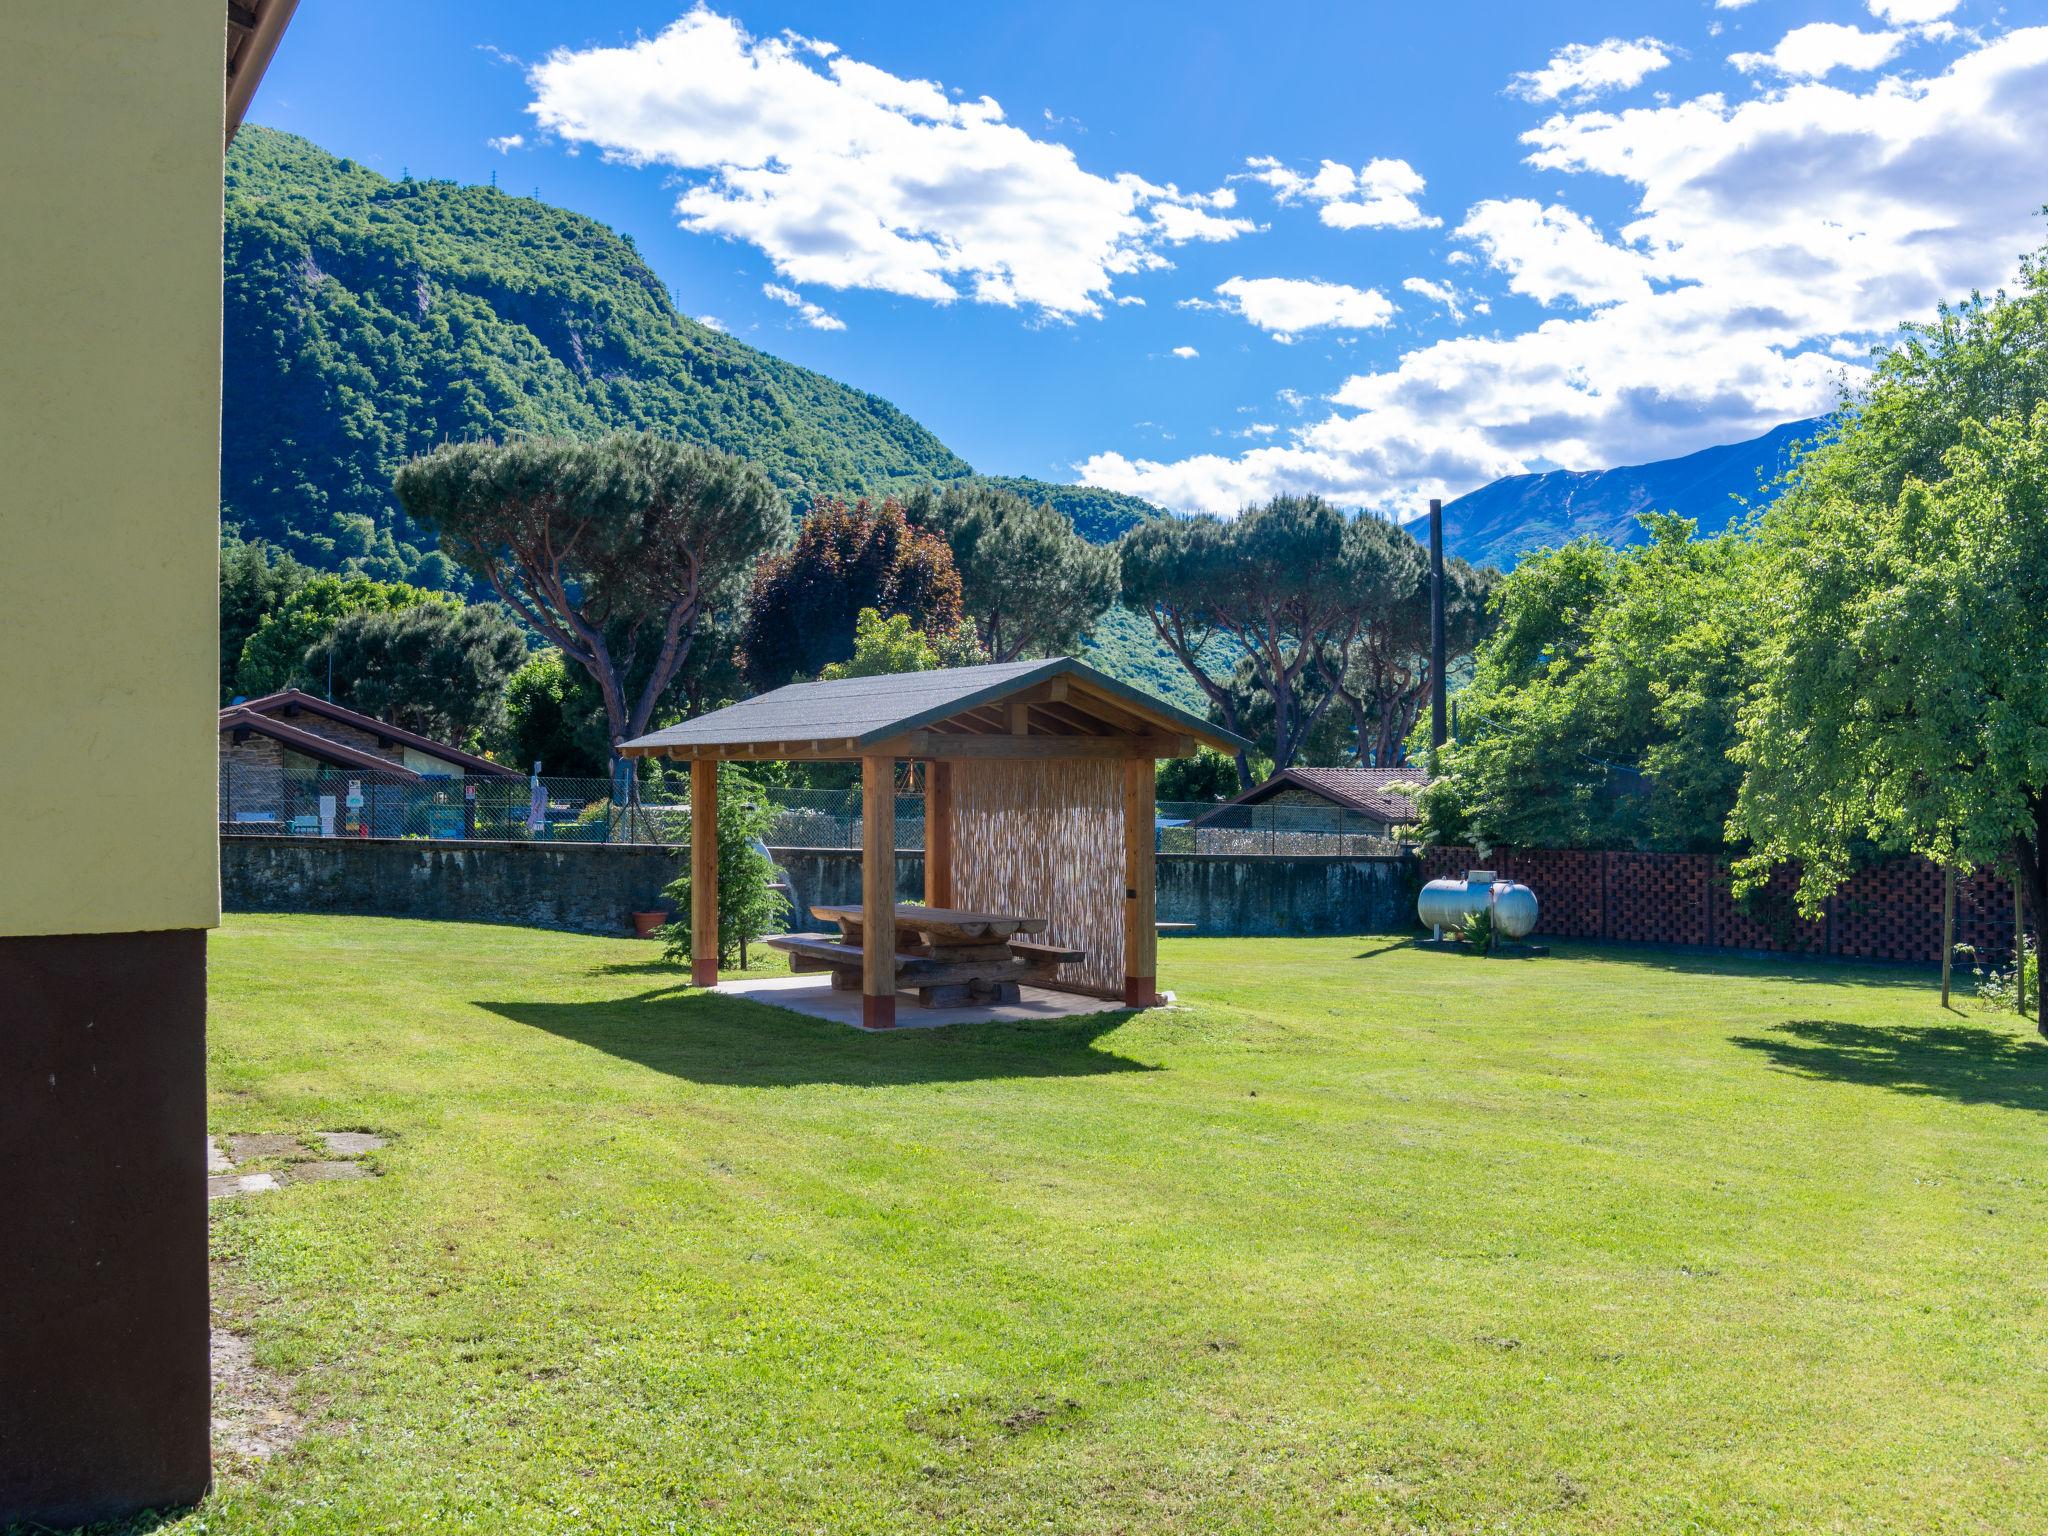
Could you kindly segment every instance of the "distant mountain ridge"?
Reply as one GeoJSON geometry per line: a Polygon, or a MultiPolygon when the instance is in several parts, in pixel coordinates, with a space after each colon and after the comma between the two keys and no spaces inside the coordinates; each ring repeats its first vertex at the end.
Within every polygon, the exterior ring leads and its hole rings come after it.
{"type": "MultiPolygon", "coordinates": [[[[1702,533],[1720,533],[1743,508],[1737,496],[1752,506],[1763,506],[1776,497],[1776,481],[1790,463],[1795,445],[1815,437],[1824,425],[1824,417],[1783,424],[1756,438],[1671,459],[1596,471],[1554,471],[1505,477],[1444,504],[1446,551],[1475,563],[1510,567],[1522,553],[1589,535],[1616,548],[1644,540],[1637,514],[1650,511],[1671,512],[1697,520],[1702,533]]],[[[1426,517],[1405,525],[1426,539],[1426,517]]]]}

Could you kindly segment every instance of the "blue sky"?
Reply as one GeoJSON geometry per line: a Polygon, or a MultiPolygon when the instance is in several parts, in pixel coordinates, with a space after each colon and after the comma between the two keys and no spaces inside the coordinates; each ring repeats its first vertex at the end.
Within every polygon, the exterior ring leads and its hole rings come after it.
{"type": "Polygon", "coordinates": [[[1640,462],[1740,438],[1824,407],[1888,330],[1943,298],[2001,282],[2048,233],[2048,4],[1953,0],[1705,0],[1669,5],[904,4],[356,3],[303,5],[252,115],[386,172],[499,183],[597,217],[632,236],[685,310],[759,346],[896,401],[982,470],[1106,484],[1182,508],[1224,511],[1284,489],[1392,510],[1520,470],[1640,462]]]}

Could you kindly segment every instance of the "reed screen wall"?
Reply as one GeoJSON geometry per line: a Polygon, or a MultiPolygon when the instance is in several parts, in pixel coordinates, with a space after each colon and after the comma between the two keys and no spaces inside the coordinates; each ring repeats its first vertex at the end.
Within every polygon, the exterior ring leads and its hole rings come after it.
{"type": "Polygon", "coordinates": [[[954,813],[953,900],[958,909],[1043,915],[1050,920],[1044,941],[1087,950],[1085,962],[1061,968],[1060,980],[1119,993],[1123,983],[1123,832],[1121,763],[1112,759],[1050,758],[956,761],[952,767],[954,813]]]}

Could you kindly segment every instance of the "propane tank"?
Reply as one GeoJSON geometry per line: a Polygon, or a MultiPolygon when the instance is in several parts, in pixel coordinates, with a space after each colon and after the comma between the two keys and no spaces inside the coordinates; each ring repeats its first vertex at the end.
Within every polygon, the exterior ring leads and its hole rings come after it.
{"type": "Polygon", "coordinates": [[[1445,930],[1462,930],[1478,913],[1491,911],[1498,935],[1517,941],[1534,931],[1538,917],[1538,904],[1534,891],[1524,884],[1499,879],[1493,870],[1468,870],[1463,879],[1445,878],[1427,882],[1418,895],[1418,919],[1440,940],[1445,930]]]}

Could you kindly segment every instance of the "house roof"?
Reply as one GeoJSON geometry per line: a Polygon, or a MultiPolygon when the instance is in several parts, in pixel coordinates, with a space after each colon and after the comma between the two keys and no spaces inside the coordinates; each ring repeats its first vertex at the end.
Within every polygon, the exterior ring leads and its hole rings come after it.
{"type": "Polygon", "coordinates": [[[390,776],[409,782],[419,781],[422,776],[405,765],[290,724],[286,721],[254,712],[245,707],[231,706],[220,711],[219,728],[222,733],[232,731],[259,734],[275,740],[290,750],[331,765],[390,776]]]}
{"type": "MultiPolygon", "coordinates": [[[[257,715],[272,718],[306,712],[357,728],[380,739],[439,759],[470,774],[508,778],[524,778],[518,771],[464,750],[296,689],[286,689],[232,706],[257,715]]],[[[391,766],[386,758],[375,761],[391,766]]]]}
{"type": "Polygon", "coordinates": [[[1411,823],[1418,819],[1413,797],[1393,790],[1395,784],[1426,786],[1431,777],[1419,768],[1327,768],[1308,767],[1284,769],[1260,785],[1242,793],[1196,819],[1197,826],[1229,808],[1259,804],[1289,787],[1316,795],[1336,805],[1393,825],[1411,823]]]}
{"type": "Polygon", "coordinates": [[[296,8],[297,0],[227,0],[226,13],[224,118],[226,142],[231,142],[255,95],[259,83],[296,8]]]}
{"type": "Polygon", "coordinates": [[[1224,751],[1236,751],[1241,742],[1234,735],[1070,658],[1058,658],[792,684],[623,744],[626,755],[686,754],[694,749],[799,747],[857,755],[863,749],[914,733],[939,756],[957,741],[960,755],[971,755],[967,744],[976,736],[1109,739],[1151,735],[1190,738],[1224,751]]]}

